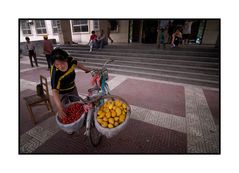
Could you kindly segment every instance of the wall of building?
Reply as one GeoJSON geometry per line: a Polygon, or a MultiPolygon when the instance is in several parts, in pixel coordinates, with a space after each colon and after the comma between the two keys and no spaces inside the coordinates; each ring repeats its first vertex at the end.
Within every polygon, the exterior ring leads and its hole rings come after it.
{"type": "MultiPolygon", "coordinates": [[[[129,20],[118,20],[118,29],[117,31],[113,31],[110,33],[110,37],[112,38],[115,43],[128,43],[128,39],[129,27],[129,20]]],[[[100,23],[100,28],[104,30],[105,31],[107,31],[107,26],[109,26],[109,24],[107,20],[101,20],[100,23]]]]}
{"type": "MultiPolygon", "coordinates": [[[[88,22],[89,30],[88,32],[73,32],[71,19],[70,21],[70,26],[72,37],[72,41],[78,43],[88,43],[91,33],[92,30],[94,30],[93,25],[93,20],[89,20],[88,22]]],[[[36,31],[34,23],[33,25],[30,25],[31,30],[32,34],[28,35],[23,35],[21,28],[20,29],[20,42],[25,42],[25,37],[27,36],[29,37],[31,41],[43,40],[43,36],[46,34],[37,34],[36,31]]],[[[45,20],[46,27],[47,31],[48,38],[51,39],[55,39],[58,44],[59,42],[59,35],[57,34],[53,34],[52,26],[51,21],[52,20],[45,20]]],[[[62,27],[62,30],[64,30],[64,27],[62,27]]]]}
{"type": "Polygon", "coordinates": [[[211,44],[216,45],[220,30],[220,20],[207,20],[206,23],[206,25],[202,41],[202,44],[211,44]]]}
{"type": "MultiPolygon", "coordinates": [[[[220,20],[207,20],[205,29],[202,41],[202,44],[211,44],[215,45],[218,41],[218,37],[220,33],[220,20]]],[[[129,24],[129,20],[118,20],[119,27],[117,31],[111,32],[110,36],[114,41],[116,43],[128,43],[129,24]]],[[[87,44],[89,40],[91,33],[92,30],[95,30],[93,24],[93,20],[88,20],[88,24],[89,28],[88,32],[84,32],[74,33],[72,28],[72,24],[70,20],[70,25],[72,37],[72,41],[78,43],[83,44],[87,44]]],[[[30,37],[31,41],[43,40],[43,36],[46,34],[37,34],[36,31],[35,26],[34,24],[30,26],[32,34],[28,35],[23,35],[21,28],[20,29],[20,42],[25,42],[25,38],[26,36],[30,37]]],[[[59,42],[59,38],[58,34],[53,34],[51,20],[45,20],[46,27],[47,33],[49,39],[55,39],[58,44],[59,42]]],[[[103,29],[105,32],[107,29],[107,20],[100,20],[100,29],[103,29]]],[[[100,31],[96,31],[96,33],[98,36],[100,31]]]]}
{"type": "MultiPolygon", "coordinates": [[[[43,36],[47,34],[37,34],[36,31],[35,24],[31,25],[30,26],[32,34],[28,35],[23,35],[23,34],[20,26],[20,42],[25,42],[25,37],[27,36],[29,37],[31,41],[42,40],[43,40],[43,36]]],[[[58,34],[53,34],[52,26],[51,21],[52,20],[45,20],[45,22],[47,33],[49,39],[55,39],[58,43],[59,41],[59,39],[58,34]]]]}
{"type": "MultiPolygon", "coordinates": [[[[115,43],[128,43],[128,37],[129,25],[129,21],[127,20],[119,20],[119,26],[118,31],[113,32],[112,31],[110,35],[112,39],[113,39],[115,43]]],[[[89,40],[91,33],[92,30],[96,30],[93,27],[93,20],[89,20],[89,31],[84,33],[80,32],[81,33],[74,33],[72,29],[72,25],[71,24],[72,37],[73,41],[77,43],[81,43],[86,44],[90,41],[89,40]]],[[[107,24],[107,20],[100,20],[100,30],[103,29],[106,33],[108,22],[107,24]]],[[[100,33],[100,31],[96,31],[96,34],[99,35],[100,33]]]]}
{"type": "MultiPolygon", "coordinates": [[[[130,20],[118,20],[119,24],[118,31],[112,31],[110,35],[112,39],[113,39],[115,43],[128,43],[129,22],[129,21],[130,20]]],[[[72,37],[72,41],[78,43],[83,44],[87,44],[89,40],[91,33],[92,30],[94,30],[93,20],[88,20],[88,24],[89,28],[88,32],[73,32],[72,26],[72,22],[70,20],[70,25],[72,37]]],[[[37,34],[36,31],[35,24],[31,25],[30,26],[32,34],[28,35],[23,35],[21,28],[20,29],[20,42],[25,42],[25,37],[27,36],[29,37],[31,41],[43,40],[43,36],[46,34],[37,34]]],[[[51,20],[45,20],[46,27],[47,33],[49,39],[55,39],[58,44],[60,42],[58,34],[53,34],[51,20]]],[[[100,29],[102,29],[105,31],[106,31],[107,25],[107,20],[100,20],[100,29]]],[[[100,34],[100,30],[95,32],[98,36],[100,34]]]]}
{"type": "Polygon", "coordinates": [[[72,23],[72,21],[70,21],[71,26],[72,40],[73,42],[87,44],[89,41],[89,37],[90,39],[91,32],[93,29],[93,22],[92,20],[88,20],[88,32],[73,32],[72,23]]]}
{"type": "Polygon", "coordinates": [[[128,39],[129,27],[129,20],[119,20],[119,26],[118,30],[119,28],[118,32],[111,32],[110,37],[111,35],[111,37],[114,41],[116,43],[128,43],[128,39]]]}
{"type": "Polygon", "coordinates": [[[72,44],[72,37],[71,24],[70,20],[61,20],[60,25],[60,31],[58,31],[59,33],[58,32],[59,42],[61,44],[72,44]]]}

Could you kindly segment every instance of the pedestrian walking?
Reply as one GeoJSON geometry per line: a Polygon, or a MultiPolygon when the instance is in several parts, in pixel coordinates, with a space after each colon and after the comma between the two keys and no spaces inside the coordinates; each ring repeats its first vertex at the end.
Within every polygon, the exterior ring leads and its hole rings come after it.
{"type": "Polygon", "coordinates": [[[51,66],[51,54],[53,50],[53,45],[49,39],[48,41],[48,36],[46,35],[44,36],[43,47],[43,51],[45,55],[47,62],[48,66],[48,70],[50,70],[51,66]]]}
{"type": "MultiPolygon", "coordinates": [[[[111,28],[111,24],[109,20],[108,22],[106,35],[109,40],[111,40],[111,43],[113,43],[113,40],[110,36],[111,28]]],[[[108,41],[108,40],[107,39],[107,41],[108,41]]]]}
{"type": "Polygon", "coordinates": [[[30,58],[31,67],[34,67],[32,60],[32,56],[33,57],[36,65],[38,68],[38,65],[36,55],[35,47],[32,42],[31,42],[29,37],[25,37],[26,42],[27,40],[26,47],[27,51],[28,49],[29,60],[30,58]]]}

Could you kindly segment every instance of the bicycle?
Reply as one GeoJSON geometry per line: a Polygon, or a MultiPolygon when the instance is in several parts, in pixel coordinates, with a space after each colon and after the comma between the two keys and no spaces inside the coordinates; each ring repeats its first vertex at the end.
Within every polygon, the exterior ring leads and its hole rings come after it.
{"type": "MultiPolygon", "coordinates": [[[[110,95],[109,88],[109,87],[106,81],[108,80],[108,71],[106,67],[104,66],[109,63],[113,61],[114,60],[107,60],[101,69],[95,69],[91,71],[91,73],[95,86],[89,89],[88,90],[88,96],[84,99],[79,96],[80,97],[73,95],[66,95],[62,97],[61,101],[64,102],[68,101],[68,102],[67,106],[74,103],[78,102],[83,103],[86,115],[86,122],[83,124],[86,126],[86,130],[84,134],[88,137],[90,144],[95,147],[99,144],[102,138],[102,134],[98,132],[98,131],[95,126],[94,117],[95,112],[99,106],[103,104],[105,100],[106,99],[110,99],[112,100],[119,99],[127,103],[125,100],[118,96],[110,95]]],[[[128,110],[130,113],[131,111],[130,106],[128,110]]]]}

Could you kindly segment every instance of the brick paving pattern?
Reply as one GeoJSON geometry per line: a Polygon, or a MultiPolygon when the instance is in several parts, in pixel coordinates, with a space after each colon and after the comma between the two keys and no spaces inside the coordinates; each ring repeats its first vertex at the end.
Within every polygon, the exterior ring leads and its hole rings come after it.
{"type": "Polygon", "coordinates": [[[211,112],[213,116],[214,121],[216,125],[219,125],[220,117],[219,118],[220,113],[220,111],[219,113],[220,109],[219,104],[220,106],[219,99],[219,93],[218,91],[208,90],[204,89],[203,91],[205,96],[211,112]]]}
{"type": "Polygon", "coordinates": [[[21,62],[20,66],[20,70],[31,68],[30,64],[22,64],[21,62]]]}
{"type": "Polygon", "coordinates": [[[215,124],[208,106],[204,95],[202,89],[190,87],[186,87],[185,89],[186,97],[186,117],[187,125],[188,147],[188,152],[191,153],[215,153],[219,152],[219,138],[218,131],[215,124]]]}
{"type": "Polygon", "coordinates": [[[103,138],[100,145],[96,148],[90,146],[90,145],[83,134],[84,130],[83,128],[79,134],[69,135],[61,131],[60,131],[43,145],[36,149],[33,153],[97,153],[157,153],[185,153],[187,144],[186,139],[186,134],[167,129],[157,126],[146,123],[136,120],[131,119],[126,129],[117,136],[110,139],[103,138]]]}
{"type": "Polygon", "coordinates": [[[131,104],[142,107],[158,111],[185,117],[185,105],[184,88],[181,86],[166,84],[151,82],[143,82],[139,80],[128,79],[125,81],[119,86],[112,91],[112,94],[121,96],[124,98],[131,104]]]}
{"type": "MultiPolygon", "coordinates": [[[[37,68],[30,69],[28,59],[22,58],[20,66],[20,86],[19,121],[20,125],[19,130],[20,141],[19,150],[20,153],[75,153],[79,154],[84,153],[147,153],[220,153],[219,129],[220,121],[219,98],[219,91],[216,89],[207,89],[190,85],[186,85],[170,83],[140,78],[131,78],[126,76],[111,74],[108,83],[113,94],[121,96],[131,105],[132,111],[131,118],[126,129],[117,136],[110,139],[103,138],[100,145],[96,148],[90,146],[86,138],[83,134],[85,129],[83,127],[79,133],[74,133],[73,135],[69,135],[59,129],[55,120],[54,113],[43,115],[39,115],[47,110],[44,106],[34,109],[38,123],[35,125],[32,123],[24,101],[22,97],[36,93],[35,92],[36,85],[39,81],[39,75],[41,74],[47,77],[49,83],[49,72],[45,66],[41,66],[37,68]]],[[[87,90],[90,86],[90,74],[87,74],[77,69],[76,82],[79,94],[87,95],[87,90]]],[[[56,110],[53,100],[52,102],[54,110],[56,110]]]]}

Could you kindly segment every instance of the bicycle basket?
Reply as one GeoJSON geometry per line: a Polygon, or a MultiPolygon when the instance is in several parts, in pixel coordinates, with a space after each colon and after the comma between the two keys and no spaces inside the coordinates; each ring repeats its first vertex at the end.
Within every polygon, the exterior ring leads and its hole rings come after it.
{"type": "MultiPolygon", "coordinates": [[[[85,114],[84,112],[79,119],[69,124],[63,124],[63,123],[59,121],[59,116],[57,112],[56,116],[56,120],[57,124],[59,127],[59,128],[68,133],[70,133],[74,132],[79,131],[79,130],[82,126],[85,120],[86,115],[85,114]]],[[[82,105],[82,102],[73,102],[66,105],[66,107],[67,107],[76,103],[81,103],[82,105]]]]}
{"type": "MultiPolygon", "coordinates": [[[[94,117],[95,126],[100,133],[108,138],[111,138],[115,136],[120,133],[123,129],[125,129],[129,121],[131,112],[131,109],[129,105],[126,101],[121,98],[117,96],[109,95],[105,96],[104,97],[104,101],[106,102],[110,100],[119,100],[123,103],[125,103],[127,107],[126,108],[127,111],[126,114],[124,121],[120,124],[119,125],[112,128],[103,127],[101,123],[100,122],[96,119],[100,117],[97,115],[101,108],[104,104],[104,103],[97,107],[95,112],[94,117]]],[[[106,121],[109,121],[110,117],[109,119],[106,121]]]]}

